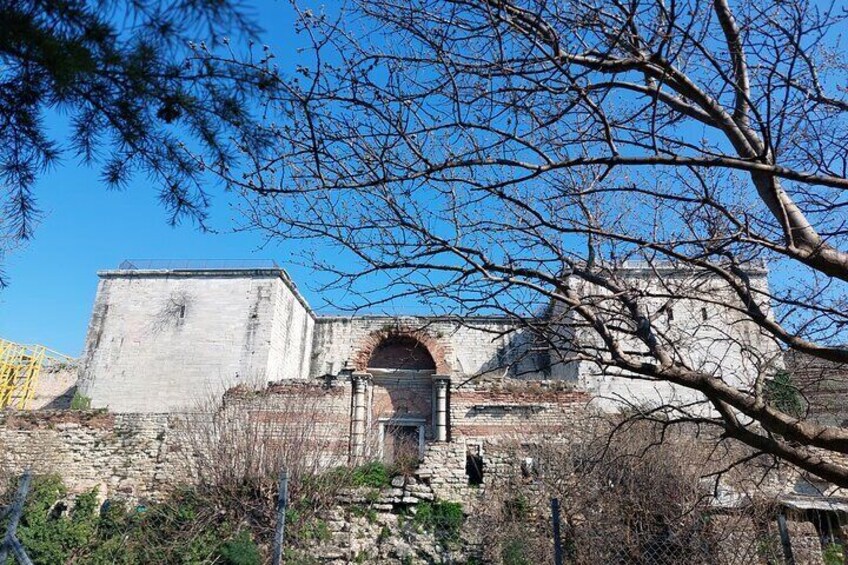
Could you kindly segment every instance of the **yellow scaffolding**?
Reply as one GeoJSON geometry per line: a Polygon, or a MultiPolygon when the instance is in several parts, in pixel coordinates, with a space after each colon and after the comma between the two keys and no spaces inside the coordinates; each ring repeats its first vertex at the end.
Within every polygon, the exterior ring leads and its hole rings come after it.
{"type": "Polygon", "coordinates": [[[28,406],[35,393],[37,382],[44,360],[47,355],[47,348],[37,345],[33,346],[20,344],[0,339],[0,408],[13,407],[24,411],[28,406]]]}

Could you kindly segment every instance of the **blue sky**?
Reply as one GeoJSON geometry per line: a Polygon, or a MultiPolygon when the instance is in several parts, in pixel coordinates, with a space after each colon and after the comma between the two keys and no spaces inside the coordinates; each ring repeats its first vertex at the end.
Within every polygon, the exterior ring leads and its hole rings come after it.
{"type": "MultiPolygon", "coordinates": [[[[114,268],[124,259],[273,259],[288,269],[310,302],[317,305],[320,301],[304,281],[315,279],[308,269],[290,263],[291,247],[284,242],[266,250],[260,249],[263,239],[256,233],[232,233],[235,214],[221,198],[213,204],[211,225],[221,233],[202,233],[190,225],[169,227],[164,209],[158,205],[156,190],[143,178],[137,178],[125,191],[107,191],[98,178],[98,171],[78,165],[71,155],[66,155],[64,164],[39,179],[36,193],[45,215],[33,239],[4,258],[2,267],[10,283],[8,288],[0,291],[0,337],[23,343],[39,343],[72,356],[80,354],[96,290],[98,270],[114,268]]],[[[266,30],[264,40],[274,48],[283,69],[294,59],[293,18],[288,2],[266,0],[256,3],[259,20],[266,30]]],[[[60,116],[52,116],[48,121],[54,131],[62,132],[64,122],[60,116]]]]}

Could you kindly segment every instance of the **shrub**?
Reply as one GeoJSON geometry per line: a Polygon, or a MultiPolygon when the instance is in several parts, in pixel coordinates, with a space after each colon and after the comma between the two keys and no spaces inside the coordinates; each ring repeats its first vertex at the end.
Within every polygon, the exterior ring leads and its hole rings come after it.
{"type": "Polygon", "coordinates": [[[96,531],[98,518],[95,512],[97,506],[95,490],[78,496],[68,512],[67,491],[57,475],[35,477],[28,495],[23,514],[18,530],[18,537],[35,563],[64,563],[90,543],[96,531]]]}
{"type": "Polygon", "coordinates": [[[70,410],[86,410],[90,409],[91,405],[91,398],[81,394],[79,391],[75,391],[70,404],[70,410]]]}
{"type": "Polygon", "coordinates": [[[837,543],[829,543],[824,549],[822,557],[822,560],[825,565],[843,565],[845,562],[844,553],[842,545],[837,543]]]}
{"type": "Polygon", "coordinates": [[[233,538],[223,544],[220,551],[220,555],[224,563],[231,565],[261,565],[262,559],[259,550],[248,532],[242,530],[233,538]]]}
{"type": "Polygon", "coordinates": [[[362,487],[381,488],[390,486],[393,471],[382,462],[374,461],[355,468],[351,472],[351,486],[362,487]]]}
{"type": "Polygon", "coordinates": [[[413,519],[413,523],[423,528],[433,532],[438,540],[445,545],[458,542],[464,521],[464,516],[461,504],[457,503],[441,501],[423,502],[418,505],[413,519]]]}
{"type": "Polygon", "coordinates": [[[260,552],[247,531],[236,531],[233,525],[242,522],[234,517],[234,509],[220,507],[202,491],[192,488],[177,489],[167,500],[149,506],[130,509],[120,502],[106,502],[98,510],[97,493],[93,489],[71,499],[59,476],[36,476],[28,495],[18,531],[19,539],[35,564],[85,563],[93,565],[121,564],[136,565],[151,563],[226,563],[232,565],[258,565],[263,562],[260,552]]]}
{"type": "Polygon", "coordinates": [[[780,371],[771,379],[765,381],[765,389],[766,397],[773,406],[787,414],[792,416],[799,417],[803,414],[804,408],[803,401],[797,388],[794,384],[791,375],[785,371],[780,371]]]}

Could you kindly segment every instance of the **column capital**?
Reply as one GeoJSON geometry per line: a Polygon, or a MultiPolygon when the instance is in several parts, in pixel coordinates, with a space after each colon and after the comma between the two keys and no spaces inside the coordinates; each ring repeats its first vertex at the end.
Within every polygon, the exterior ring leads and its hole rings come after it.
{"type": "Polygon", "coordinates": [[[365,372],[351,372],[351,378],[352,382],[357,383],[369,384],[372,379],[372,374],[365,372]]]}
{"type": "Polygon", "coordinates": [[[448,375],[434,375],[433,380],[434,384],[439,387],[446,387],[450,385],[451,379],[448,375]]]}

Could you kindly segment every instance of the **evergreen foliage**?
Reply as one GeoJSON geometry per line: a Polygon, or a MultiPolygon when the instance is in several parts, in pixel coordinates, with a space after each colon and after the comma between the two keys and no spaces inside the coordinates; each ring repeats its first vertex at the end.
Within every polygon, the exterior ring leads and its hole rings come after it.
{"type": "Polygon", "coordinates": [[[766,381],[766,396],[772,405],[783,412],[792,416],[799,417],[803,414],[804,406],[802,398],[789,373],[785,371],[780,371],[771,379],[766,381]]]}
{"type": "Polygon", "coordinates": [[[212,502],[193,489],[177,490],[168,500],[145,507],[129,508],[117,501],[106,501],[100,506],[95,489],[72,498],[58,476],[40,476],[33,480],[17,535],[35,564],[87,563],[94,565],[130,565],[154,563],[221,563],[231,565],[258,565],[262,563],[261,554],[248,531],[231,519],[212,502]]]}
{"type": "Polygon", "coordinates": [[[40,173],[58,164],[65,152],[87,164],[101,165],[103,179],[111,187],[122,187],[137,172],[153,180],[173,223],[186,216],[203,222],[208,199],[200,180],[207,166],[226,167],[234,161],[234,140],[241,140],[253,127],[249,109],[250,90],[256,82],[248,66],[237,68],[223,60],[234,57],[235,42],[255,37],[259,30],[236,0],[17,0],[0,0],[0,174],[1,236],[22,239],[30,237],[39,214],[33,188],[40,173]],[[69,131],[60,135],[44,121],[47,111],[68,116],[69,131]],[[235,37],[232,49],[227,35],[235,37]],[[213,57],[223,51],[228,57],[213,57]]]}
{"type": "Polygon", "coordinates": [[[433,502],[423,502],[418,505],[413,521],[417,525],[429,531],[433,531],[439,541],[445,546],[458,542],[460,538],[461,529],[465,519],[461,504],[457,503],[437,500],[433,502]]]}

